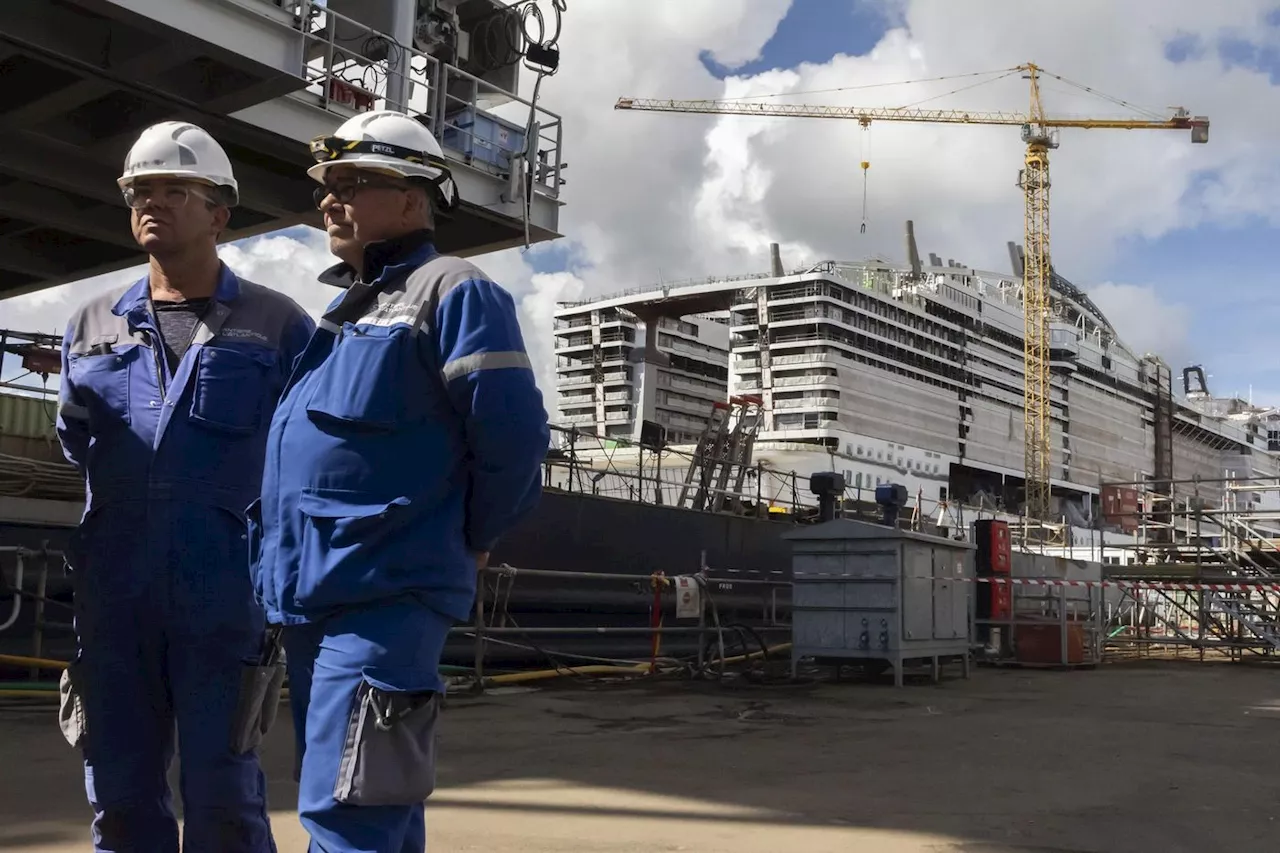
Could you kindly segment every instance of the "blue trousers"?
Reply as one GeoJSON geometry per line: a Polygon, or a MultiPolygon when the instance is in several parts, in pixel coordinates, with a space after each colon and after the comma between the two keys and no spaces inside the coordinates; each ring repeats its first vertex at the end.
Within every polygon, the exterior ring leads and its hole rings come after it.
{"type": "Polygon", "coordinates": [[[179,853],[179,834],[167,778],[177,739],[184,818],[182,850],[189,853],[275,853],[268,819],[264,778],[256,753],[233,754],[230,737],[243,665],[259,655],[265,620],[252,595],[242,521],[226,510],[174,501],[138,501],[95,509],[83,523],[69,552],[79,650],[71,668],[83,704],[86,733],[82,744],[87,797],[95,813],[91,829],[94,851],[179,853]]]}
{"type": "Polygon", "coordinates": [[[421,853],[426,848],[424,800],[434,786],[434,715],[445,686],[437,673],[440,656],[453,620],[412,599],[402,599],[346,611],[318,622],[286,627],[283,634],[288,669],[290,700],[297,741],[300,821],[311,837],[310,853],[421,853]],[[376,732],[366,702],[371,687],[382,691],[374,695],[401,699],[432,695],[434,707],[414,712],[388,732],[376,732]]]}

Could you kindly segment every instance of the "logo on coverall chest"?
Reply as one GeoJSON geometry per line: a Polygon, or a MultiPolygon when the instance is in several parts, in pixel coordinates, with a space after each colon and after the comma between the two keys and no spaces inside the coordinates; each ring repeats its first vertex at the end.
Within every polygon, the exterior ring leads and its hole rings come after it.
{"type": "Polygon", "coordinates": [[[356,323],[382,326],[389,326],[398,323],[411,323],[419,312],[422,304],[412,301],[400,301],[396,302],[389,302],[380,306],[358,319],[356,323]]]}

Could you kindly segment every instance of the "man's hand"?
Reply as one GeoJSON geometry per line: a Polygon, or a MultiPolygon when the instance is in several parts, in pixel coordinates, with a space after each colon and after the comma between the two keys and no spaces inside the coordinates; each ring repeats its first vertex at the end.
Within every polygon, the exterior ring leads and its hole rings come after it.
{"type": "Polygon", "coordinates": [[[488,566],[489,552],[485,551],[483,552],[478,552],[475,554],[476,564],[476,571],[479,572],[488,566]]]}

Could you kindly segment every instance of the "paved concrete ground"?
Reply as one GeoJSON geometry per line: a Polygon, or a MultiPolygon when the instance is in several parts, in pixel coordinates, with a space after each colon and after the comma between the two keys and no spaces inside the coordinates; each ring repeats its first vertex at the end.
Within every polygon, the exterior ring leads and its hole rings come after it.
{"type": "MultiPolygon", "coordinates": [[[[1280,670],[1224,664],[1134,663],[1076,672],[977,669],[972,680],[892,686],[845,683],[809,688],[718,688],[707,685],[593,686],[563,683],[532,692],[450,700],[438,788],[427,809],[432,850],[503,853],[647,853],[651,851],[873,853],[1159,853],[1280,850],[1280,670]]],[[[86,819],[77,756],[62,744],[51,710],[16,710],[0,709],[0,849],[25,853],[86,850],[86,819]]],[[[285,713],[264,750],[280,850],[304,851],[305,838],[292,814],[291,733],[285,713]]]]}

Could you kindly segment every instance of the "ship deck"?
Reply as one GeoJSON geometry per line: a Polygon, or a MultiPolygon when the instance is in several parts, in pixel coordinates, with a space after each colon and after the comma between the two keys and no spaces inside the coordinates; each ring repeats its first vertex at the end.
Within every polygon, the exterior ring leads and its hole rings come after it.
{"type": "MultiPolygon", "coordinates": [[[[829,683],[812,689],[695,687],[685,683],[586,688],[552,682],[546,690],[451,698],[442,729],[439,786],[428,807],[429,849],[507,853],[646,853],[681,850],[709,853],[760,853],[782,849],[821,853],[873,850],[883,853],[983,853],[1274,850],[1280,744],[1270,735],[1280,718],[1274,671],[1270,667],[1169,663],[1113,663],[1094,671],[1071,673],[978,669],[970,681],[944,680],[942,686],[829,683]]],[[[0,799],[0,848],[17,853],[57,853],[86,849],[88,818],[78,757],[61,739],[52,706],[32,710],[0,706],[6,796],[0,799]]],[[[292,731],[284,712],[263,749],[277,843],[281,850],[302,850],[307,841],[293,814],[292,731]]]]}

